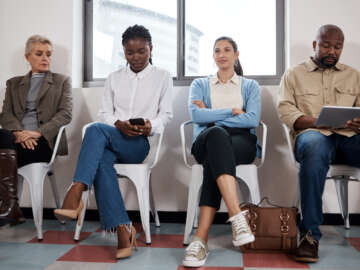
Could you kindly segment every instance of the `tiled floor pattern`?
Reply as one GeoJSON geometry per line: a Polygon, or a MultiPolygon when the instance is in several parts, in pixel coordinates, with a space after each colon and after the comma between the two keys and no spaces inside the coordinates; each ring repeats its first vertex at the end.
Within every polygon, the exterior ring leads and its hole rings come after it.
{"type": "MultiPolygon", "coordinates": [[[[186,270],[181,266],[184,250],[182,242],[183,238],[184,224],[163,224],[158,228],[152,226],[151,230],[152,236],[152,243],[149,247],[145,242],[145,237],[140,224],[136,224],[138,233],[137,238],[139,249],[131,258],[119,261],[114,259],[116,250],[116,236],[102,233],[98,222],[85,222],[79,241],[75,242],[73,238],[74,222],[69,222],[63,225],[54,220],[45,220],[43,226],[44,238],[41,242],[36,239],[36,231],[32,219],[25,223],[14,227],[0,227],[0,269],[13,270],[23,269],[30,270],[36,269],[59,270],[77,270],[81,269],[92,270],[113,270],[117,269],[146,270],[186,270]]],[[[197,269],[202,270],[256,270],[265,269],[278,270],[301,269],[321,269],[334,270],[347,269],[351,270],[360,269],[360,226],[352,226],[350,231],[340,226],[322,226],[323,237],[320,243],[320,261],[315,264],[303,264],[294,262],[288,255],[271,253],[261,254],[244,254],[231,246],[231,229],[229,225],[213,225],[210,233],[209,244],[210,254],[205,266],[197,269]]]]}

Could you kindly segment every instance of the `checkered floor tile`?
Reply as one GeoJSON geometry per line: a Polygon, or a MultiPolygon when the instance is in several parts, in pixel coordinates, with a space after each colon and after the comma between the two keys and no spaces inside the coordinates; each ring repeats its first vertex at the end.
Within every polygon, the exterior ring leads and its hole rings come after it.
{"type": "MultiPolygon", "coordinates": [[[[61,224],[54,220],[44,220],[43,229],[43,241],[38,241],[36,231],[32,220],[27,220],[26,223],[13,227],[5,226],[0,228],[0,270],[5,269],[15,270],[20,269],[74,270],[82,269],[91,270],[95,269],[104,270],[129,269],[134,270],[186,270],[181,264],[184,252],[183,240],[184,224],[162,224],[160,228],[151,225],[152,245],[146,245],[144,233],[140,224],[135,224],[137,231],[137,241],[139,248],[138,252],[133,251],[133,256],[128,259],[117,261],[115,257],[117,240],[115,235],[106,234],[101,231],[99,222],[85,222],[79,241],[73,241],[75,223],[61,224]]],[[[200,270],[261,270],[268,269],[273,270],[310,269],[352,270],[359,269],[360,261],[360,226],[352,226],[351,230],[345,230],[340,226],[321,226],[323,237],[320,243],[319,262],[315,264],[303,264],[294,262],[289,255],[278,253],[248,253],[244,254],[231,246],[231,230],[229,225],[212,225],[209,237],[209,244],[210,252],[205,266],[198,268],[200,270]]]]}

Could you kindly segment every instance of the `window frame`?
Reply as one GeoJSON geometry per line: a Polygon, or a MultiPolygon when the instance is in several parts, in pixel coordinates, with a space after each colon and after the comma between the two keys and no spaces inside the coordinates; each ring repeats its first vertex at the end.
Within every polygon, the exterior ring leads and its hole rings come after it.
{"type": "MultiPolygon", "coordinates": [[[[257,80],[260,85],[278,85],[285,69],[285,0],[276,0],[276,75],[267,75],[245,76],[248,78],[257,80]]],[[[84,84],[83,82],[84,87],[99,87],[104,86],[105,79],[93,79],[93,0],[85,0],[84,11],[84,84]]],[[[185,5],[187,0],[177,0],[177,73],[175,77],[173,77],[174,86],[189,86],[194,79],[199,78],[204,76],[185,76],[185,15],[185,5]]]]}

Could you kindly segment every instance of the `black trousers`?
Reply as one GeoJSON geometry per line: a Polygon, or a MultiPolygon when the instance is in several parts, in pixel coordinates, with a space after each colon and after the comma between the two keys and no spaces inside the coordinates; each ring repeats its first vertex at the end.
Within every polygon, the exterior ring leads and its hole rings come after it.
{"type": "Polygon", "coordinates": [[[226,173],[235,177],[236,165],[243,164],[248,164],[253,162],[256,156],[256,143],[257,139],[255,135],[250,133],[250,129],[231,128],[214,126],[208,128],[201,132],[193,144],[191,151],[197,161],[198,162],[203,165],[203,183],[199,206],[209,206],[218,209],[220,208],[221,198],[221,194],[216,181],[219,176],[226,173]]]}
{"type": "Polygon", "coordinates": [[[51,158],[52,151],[44,137],[40,137],[38,141],[37,140],[38,145],[36,146],[34,150],[26,149],[22,148],[21,144],[15,143],[15,137],[11,131],[4,129],[0,129],[0,149],[12,149],[16,150],[17,154],[17,158],[18,168],[31,163],[42,162],[49,162],[51,158]]]}

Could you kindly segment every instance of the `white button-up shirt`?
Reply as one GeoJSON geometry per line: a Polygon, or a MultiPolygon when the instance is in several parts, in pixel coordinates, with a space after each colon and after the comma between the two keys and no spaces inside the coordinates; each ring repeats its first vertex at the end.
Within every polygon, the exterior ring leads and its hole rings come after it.
{"type": "Polygon", "coordinates": [[[105,85],[105,90],[101,108],[99,112],[99,117],[101,121],[113,126],[117,120],[125,121],[131,118],[142,118],[150,120],[152,127],[151,133],[160,133],[168,122],[172,119],[172,91],[173,83],[169,72],[165,70],[156,67],[150,64],[146,68],[140,72],[134,73],[129,66],[124,67],[117,71],[110,74],[107,79],[105,85]]]}
{"type": "Polygon", "coordinates": [[[217,75],[212,76],[210,79],[210,89],[211,109],[221,109],[238,108],[243,109],[243,101],[242,92],[241,77],[234,73],[233,77],[226,82],[227,83],[222,83],[219,79],[217,75]]]}

